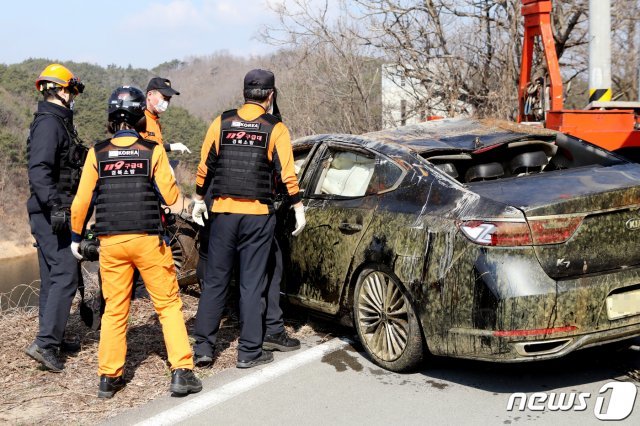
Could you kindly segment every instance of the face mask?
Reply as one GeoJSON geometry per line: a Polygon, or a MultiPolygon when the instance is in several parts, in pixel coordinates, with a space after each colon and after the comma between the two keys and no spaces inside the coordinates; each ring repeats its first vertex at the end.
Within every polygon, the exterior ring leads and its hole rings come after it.
{"type": "Polygon", "coordinates": [[[158,113],[162,113],[166,111],[169,105],[168,101],[164,100],[159,101],[155,106],[155,108],[158,113]]]}

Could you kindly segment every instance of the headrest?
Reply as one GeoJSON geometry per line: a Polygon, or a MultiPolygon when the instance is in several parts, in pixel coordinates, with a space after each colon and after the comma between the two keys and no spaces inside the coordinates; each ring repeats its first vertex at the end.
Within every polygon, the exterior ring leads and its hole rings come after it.
{"type": "Polygon", "coordinates": [[[437,164],[435,167],[439,169],[441,171],[454,178],[457,178],[459,175],[457,170],[453,163],[444,163],[440,164],[437,164]]]}
{"type": "Polygon", "coordinates": [[[353,168],[357,164],[370,164],[375,161],[374,159],[367,157],[363,155],[359,155],[349,152],[336,152],[333,157],[331,164],[331,168],[344,170],[353,168]]]}
{"type": "Polygon", "coordinates": [[[470,167],[467,171],[465,175],[465,181],[470,182],[483,180],[494,179],[500,177],[504,175],[504,168],[500,163],[496,162],[489,163],[481,164],[470,167]]]}
{"type": "Polygon", "coordinates": [[[512,158],[509,165],[511,172],[515,174],[527,171],[530,169],[534,169],[539,170],[548,163],[548,159],[546,155],[543,151],[534,151],[532,152],[527,152],[519,154],[512,158]]]}
{"type": "Polygon", "coordinates": [[[345,152],[339,152],[334,154],[334,157],[331,163],[331,168],[338,169],[348,169],[352,168],[355,162],[355,155],[351,153],[345,152]]]}

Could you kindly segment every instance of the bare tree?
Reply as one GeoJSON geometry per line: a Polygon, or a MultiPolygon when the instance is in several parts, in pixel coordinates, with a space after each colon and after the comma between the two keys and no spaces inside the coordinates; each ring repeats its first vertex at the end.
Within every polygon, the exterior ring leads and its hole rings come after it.
{"type": "MultiPolygon", "coordinates": [[[[512,118],[517,107],[517,89],[520,70],[523,23],[520,0],[289,0],[271,4],[280,21],[262,33],[264,40],[283,48],[275,54],[249,58],[237,58],[224,51],[207,57],[191,58],[184,63],[169,64],[166,71],[183,93],[175,100],[207,120],[241,102],[242,75],[252,67],[269,68],[276,72],[282,111],[295,136],[326,132],[359,133],[380,128],[382,113],[380,87],[382,64],[394,64],[406,84],[402,88],[409,101],[407,115],[432,115],[434,108],[452,117],[471,110],[477,116],[512,118]]],[[[588,99],[587,74],[588,62],[588,0],[556,1],[552,12],[554,35],[565,88],[565,108],[583,108],[588,99]]],[[[632,11],[640,10],[640,0],[612,0],[612,70],[614,95],[626,100],[634,99],[638,90],[638,64],[640,60],[640,16],[632,11]]],[[[538,45],[534,63],[534,75],[544,77],[547,65],[538,45]]]]}
{"type": "Polygon", "coordinates": [[[360,30],[357,26],[358,22],[350,19],[345,2],[340,1],[338,7],[330,8],[328,0],[318,7],[313,6],[314,2],[307,0],[289,0],[272,6],[280,19],[279,25],[267,28],[263,35],[264,39],[270,43],[288,48],[274,59],[274,68],[279,68],[286,85],[282,86],[283,101],[290,107],[283,109],[295,134],[329,132],[360,133],[380,128],[380,62],[371,47],[363,43],[355,36],[360,30]]]}
{"type": "Polygon", "coordinates": [[[639,88],[640,68],[640,13],[640,0],[612,0],[612,87],[614,99],[627,100],[640,100],[639,88]]]}

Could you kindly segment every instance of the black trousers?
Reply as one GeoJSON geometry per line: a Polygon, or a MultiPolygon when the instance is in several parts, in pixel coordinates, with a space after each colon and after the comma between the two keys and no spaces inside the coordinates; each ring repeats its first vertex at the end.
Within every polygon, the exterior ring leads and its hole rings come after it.
{"type": "MultiPolygon", "coordinates": [[[[283,263],[282,252],[276,237],[274,237],[267,267],[267,274],[268,280],[266,294],[266,310],[264,314],[264,318],[265,334],[271,335],[280,333],[285,330],[284,326],[283,313],[280,304],[282,275],[283,273],[283,263]]],[[[199,239],[200,243],[198,264],[196,273],[202,283],[204,280],[206,267],[208,256],[208,248],[210,229],[210,221],[207,221],[201,230],[199,239]]]]}
{"type": "Polygon", "coordinates": [[[226,299],[227,292],[236,255],[238,255],[240,304],[240,334],[238,348],[238,359],[245,361],[260,357],[263,338],[263,313],[265,306],[263,295],[267,284],[267,266],[272,246],[275,223],[275,215],[214,214],[211,223],[207,264],[204,283],[197,311],[195,325],[195,354],[212,356],[226,299]]]}
{"type": "Polygon", "coordinates": [[[55,348],[61,344],[66,326],[70,313],[71,304],[78,287],[78,263],[70,251],[71,237],[70,229],[58,234],[53,234],[49,214],[37,213],[31,213],[30,218],[31,231],[38,245],[38,255],[40,275],[39,314],[39,330],[35,340],[36,344],[42,348],[55,348]]]}
{"type": "Polygon", "coordinates": [[[274,236],[269,260],[267,276],[268,275],[266,295],[266,311],[264,315],[265,334],[270,335],[280,333],[284,331],[284,327],[283,312],[280,306],[280,294],[283,269],[283,263],[282,252],[276,238],[274,236]]]}

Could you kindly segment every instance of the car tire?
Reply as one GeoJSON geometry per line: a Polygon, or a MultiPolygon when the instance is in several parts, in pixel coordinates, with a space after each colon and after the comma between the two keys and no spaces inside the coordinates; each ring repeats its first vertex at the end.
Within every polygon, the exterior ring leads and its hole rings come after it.
{"type": "Polygon", "coordinates": [[[367,353],[375,363],[386,369],[397,372],[405,372],[415,369],[423,360],[425,346],[419,323],[406,291],[397,278],[390,272],[379,269],[366,269],[359,275],[354,292],[353,313],[357,334],[367,353]]]}
{"type": "Polygon", "coordinates": [[[198,282],[196,275],[196,268],[198,260],[197,237],[197,232],[189,222],[179,217],[178,217],[175,224],[170,227],[168,231],[172,253],[176,270],[177,279],[180,287],[185,287],[198,282]]]}

